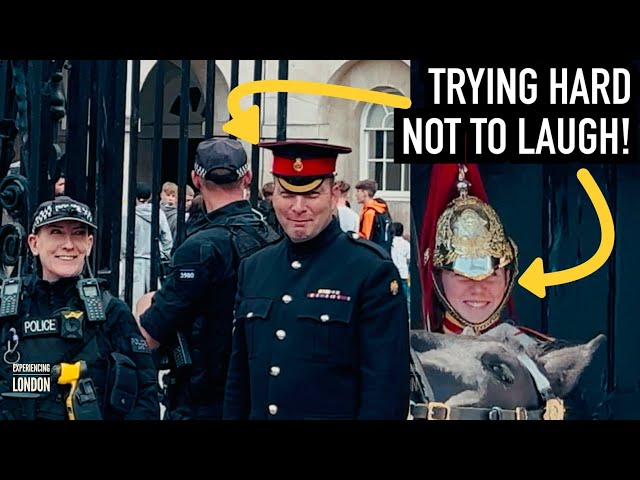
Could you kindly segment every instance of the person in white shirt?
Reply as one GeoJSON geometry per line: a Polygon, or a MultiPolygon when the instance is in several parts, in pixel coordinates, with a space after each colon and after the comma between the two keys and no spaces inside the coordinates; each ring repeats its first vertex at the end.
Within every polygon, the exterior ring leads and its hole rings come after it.
{"type": "Polygon", "coordinates": [[[410,244],[403,236],[404,228],[402,223],[398,222],[394,222],[392,225],[394,234],[393,242],[391,248],[391,257],[399,272],[401,279],[405,295],[407,299],[407,307],[410,313],[410,291],[409,278],[410,244]]]}
{"type": "Polygon", "coordinates": [[[339,188],[340,194],[338,198],[336,214],[341,228],[344,232],[359,232],[359,215],[353,210],[352,210],[348,204],[348,193],[351,187],[347,182],[341,180],[336,182],[336,184],[339,188]]]}

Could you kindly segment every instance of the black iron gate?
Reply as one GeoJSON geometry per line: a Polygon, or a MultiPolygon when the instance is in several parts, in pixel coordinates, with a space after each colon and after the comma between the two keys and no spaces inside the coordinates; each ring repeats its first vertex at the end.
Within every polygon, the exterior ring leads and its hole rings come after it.
{"type": "MultiPolygon", "coordinates": [[[[66,194],[89,205],[94,210],[99,229],[91,259],[93,271],[108,281],[111,292],[117,296],[120,272],[121,238],[123,227],[126,235],[125,274],[125,301],[131,305],[133,268],[134,216],[138,152],[141,62],[137,60],[0,60],[0,204],[4,210],[0,240],[2,267],[16,267],[22,255],[22,273],[33,272],[33,260],[26,248],[26,236],[34,210],[39,203],[52,198],[56,171],[64,170],[66,178],[66,194]],[[127,181],[127,222],[123,226],[122,201],[125,181],[127,181]],[[131,106],[127,133],[127,98],[131,106]]],[[[159,60],[155,66],[153,143],[151,188],[154,196],[160,192],[162,173],[164,82],[169,60],[159,60]]],[[[178,212],[184,212],[189,159],[189,101],[181,101],[179,114],[180,118],[177,161],[178,212]]],[[[204,120],[204,130],[199,140],[213,136],[214,108],[215,60],[206,60],[205,107],[200,113],[204,120]]],[[[152,237],[151,284],[155,284],[159,275],[159,204],[154,200],[152,210],[152,237]]],[[[287,93],[279,93],[277,107],[277,140],[286,139],[287,93]]],[[[182,71],[180,98],[189,99],[191,79],[191,60],[178,61],[182,71]]],[[[230,90],[238,85],[240,60],[232,60],[230,90]]],[[[183,242],[185,233],[184,215],[178,215],[176,246],[183,242]]],[[[254,65],[254,81],[263,78],[263,60],[250,60],[254,65]]],[[[250,156],[254,173],[259,169],[259,150],[254,145],[250,156]]],[[[258,196],[258,175],[254,175],[250,198],[255,206],[258,196]]],[[[279,62],[279,80],[288,78],[288,60],[279,62]]],[[[253,104],[261,104],[261,93],[253,96],[253,104]]],[[[9,273],[3,268],[1,275],[16,275],[16,269],[9,273]]]]}

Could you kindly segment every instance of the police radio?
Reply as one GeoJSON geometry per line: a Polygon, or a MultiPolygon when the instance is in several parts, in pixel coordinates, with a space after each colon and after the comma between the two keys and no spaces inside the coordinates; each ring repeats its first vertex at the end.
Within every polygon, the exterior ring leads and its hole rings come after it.
{"type": "Polygon", "coordinates": [[[77,284],[77,289],[80,297],[84,303],[88,321],[95,322],[106,321],[106,316],[99,287],[98,282],[95,278],[90,278],[88,279],[80,279],[77,284]]]}
{"type": "Polygon", "coordinates": [[[182,331],[178,330],[176,337],[176,342],[172,348],[173,360],[175,364],[175,368],[180,369],[192,365],[192,361],[187,340],[185,335],[182,331]]]}
{"type": "Polygon", "coordinates": [[[19,277],[5,279],[2,286],[0,305],[0,318],[4,317],[15,316],[18,314],[19,300],[22,283],[21,278],[19,277]]]}
{"type": "Polygon", "coordinates": [[[6,317],[17,316],[19,311],[19,304],[21,295],[22,285],[21,272],[22,274],[22,257],[24,245],[23,239],[25,235],[24,230],[19,224],[7,224],[0,227],[0,248],[2,251],[3,264],[14,266],[15,277],[7,278],[3,280],[0,292],[0,318],[6,317]]]}

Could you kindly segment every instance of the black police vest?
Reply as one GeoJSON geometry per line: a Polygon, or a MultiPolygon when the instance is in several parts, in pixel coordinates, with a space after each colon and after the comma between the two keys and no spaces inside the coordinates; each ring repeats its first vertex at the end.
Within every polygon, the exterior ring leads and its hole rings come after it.
{"type": "Polygon", "coordinates": [[[232,253],[231,263],[233,275],[217,283],[210,304],[201,306],[200,312],[195,316],[189,338],[189,347],[193,362],[192,367],[186,371],[175,372],[179,393],[169,405],[170,410],[179,404],[183,409],[188,408],[190,404],[204,404],[212,402],[222,402],[231,350],[232,312],[237,286],[237,272],[241,260],[271,243],[280,240],[280,236],[263,220],[252,214],[231,215],[225,222],[207,226],[207,230],[222,228],[228,232],[232,253]],[[219,315],[229,316],[228,321],[219,321],[219,315]],[[225,303],[224,308],[220,308],[219,300],[225,303]]]}
{"type": "MultiPolygon", "coordinates": [[[[0,332],[2,332],[2,345],[0,349],[0,355],[4,355],[7,350],[7,340],[13,336],[11,328],[15,329],[19,342],[16,351],[21,355],[17,363],[46,364],[51,366],[63,363],[73,363],[83,359],[87,365],[87,376],[92,379],[97,393],[100,410],[104,411],[104,402],[109,366],[109,358],[104,352],[113,351],[102,331],[103,322],[90,322],[85,319],[82,323],[82,336],[78,338],[77,332],[73,332],[74,324],[67,322],[63,322],[58,309],[43,315],[34,316],[30,314],[32,303],[38,300],[32,282],[27,281],[23,287],[23,295],[20,307],[20,314],[17,319],[0,321],[0,332]]],[[[35,418],[43,419],[60,420],[68,418],[65,403],[65,399],[69,389],[69,385],[59,385],[51,380],[49,393],[39,393],[39,397],[35,400],[35,418]]],[[[34,413],[32,408],[27,408],[28,401],[0,395],[0,419],[26,419],[34,413]]],[[[15,389],[13,366],[0,358],[0,393],[11,392],[15,389]]],[[[67,308],[72,311],[84,313],[84,304],[76,294],[67,301],[67,308]]],[[[105,310],[112,297],[109,292],[103,291],[103,299],[105,310]]],[[[17,359],[14,354],[10,361],[17,359]]]]}

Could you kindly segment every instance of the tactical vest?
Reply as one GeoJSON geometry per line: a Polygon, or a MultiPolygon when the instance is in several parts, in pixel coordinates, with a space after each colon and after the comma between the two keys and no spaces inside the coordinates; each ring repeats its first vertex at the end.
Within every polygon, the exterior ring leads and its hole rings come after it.
{"type": "MultiPolygon", "coordinates": [[[[14,354],[8,356],[8,361],[16,361],[18,352],[20,356],[16,363],[47,364],[52,367],[61,363],[73,363],[83,359],[88,367],[86,375],[92,379],[96,392],[100,411],[104,413],[104,403],[107,392],[110,362],[114,362],[104,353],[114,351],[103,331],[104,322],[87,322],[83,303],[78,296],[72,296],[67,302],[67,306],[52,312],[44,318],[31,316],[30,312],[32,300],[36,302],[35,281],[26,276],[22,289],[22,298],[18,317],[14,319],[0,319],[1,344],[0,349],[0,395],[0,412],[0,419],[41,419],[62,420],[68,418],[65,402],[70,387],[66,385],[59,385],[51,379],[49,393],[38,393],[39,397],[32,400],[17,398],[9,394],[15,389],[13,366],[2,358],[7,351],[9,341],[14,334],[18,336],[18,345],[14,354]],[[74,312],[67,320],[63,319],[62,310],[74,312]],[[85,314],[81,325],[77,320],[78,312],[85,314]]],[[[113,297],[108,291],[102,290],[105,310],[113,297]]]]}
{"type": "MultiPolygon", "coordinates": [[[[231,338],[232,320],[225,322],[216,321],[216,315],[221,314],[213,299],[209,305],[198,305],[199,312],[194,319],[191,330],[187,335],[189,350],[193,363],[188,369],[172,372],[167,381],[176,386],[169,386],[167,398],[167,407],[169,411],[179,410],[173,417],[179,418],[180,414],[198,416],[197,409],[207,410],[206,404],[222,402],[231,349],[231,338]]],[[[282,238],[264,221],[253,214],[232,215],[224,222],[208,226],[206,230],[222,228],[229,232],[229,239],[233,253],[231,275],[216,284],[215,298],[233,302],[237,286],[237,273],[239,265],[242,260],[267,245],[282,238]]]]}

